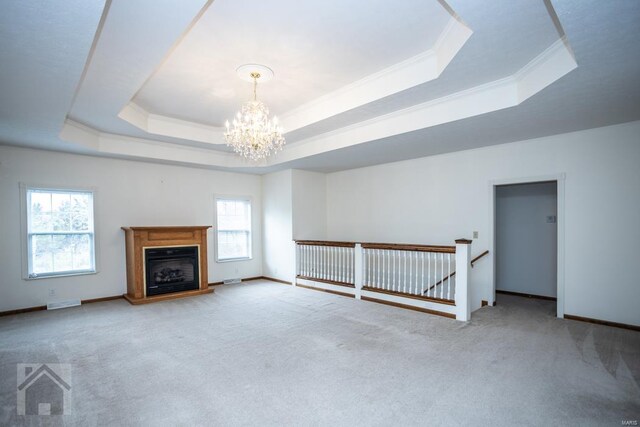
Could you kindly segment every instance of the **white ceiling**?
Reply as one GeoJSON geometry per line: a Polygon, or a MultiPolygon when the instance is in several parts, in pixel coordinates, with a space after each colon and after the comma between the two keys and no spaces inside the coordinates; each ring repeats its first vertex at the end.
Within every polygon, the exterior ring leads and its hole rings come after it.
{"type": "Polygon", "coordinates": [[[0,89],[0,143],[98,155],[260,173],[292,167],[323,171],[340,170],[478,147],[640,119],[640,57],[632,53],[640,42],[640,2],[581,0],[515,2],[506,0],[479,2],[469,0],[384,2],[380,1],[322,2],[235,0],[185,0],[174,2],[112,0],[108,2],[78,0],[31,6],[26,2],[3,2],[0,6],[0,89]],[[219,125],[249,97],[251,86],[235,77],[236,66],[249,62],[265,63],[276,71],[275,79],[259,87],[259,95],[284,122],[288,146],[266,164],[250,164],[229,153],[222,140],[219,125]]]}
{"type": "Polygon", "coordinates": [[[251,99],[252,85],[238,78],[235,71],[241,64],[252,63],[265,64],[275,71],[275,79],[259,87],[259,97],[268,104],[272,112],[279,115],[332,91],[432,48],[451,17],[437,1],[407,0],[392,3],[387,0],[350,0],[346,14],[345,1],[327,0],[320,2],[304,2],[297,0],[260,1],[250,0],[216,0],[204,13],[198,22],[136,95],[133,102],[152,113],[223,127],[226,119],[235,116],[240,101],[251,99]]]}

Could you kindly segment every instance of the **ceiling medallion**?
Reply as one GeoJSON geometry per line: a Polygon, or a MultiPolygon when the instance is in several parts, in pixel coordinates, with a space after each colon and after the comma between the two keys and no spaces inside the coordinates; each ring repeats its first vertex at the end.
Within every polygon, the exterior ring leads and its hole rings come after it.
{"type": "Polygon", "coordinates": [[[282,127],[278,123],[277,117],[269,118],[269,111],[266,105],[257,99],[257,85],[259,78],[263,82],[270,80],[273,76],[273,71],[267,67],[257,64],[246,64],[236,70],[242,80],[253,81],[253,100],[244,103],[230,125],[228,119],[225,124],[226,128],[224,136],[228,146],[241,156],[252,161],[260,161],[281,150],[285,143],[282,127]]]}

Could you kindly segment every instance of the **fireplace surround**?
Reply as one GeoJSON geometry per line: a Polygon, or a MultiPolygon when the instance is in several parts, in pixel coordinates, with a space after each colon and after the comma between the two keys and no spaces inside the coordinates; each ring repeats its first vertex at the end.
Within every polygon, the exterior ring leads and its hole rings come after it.
{"type": "Polygon", "coordinates": [[[213,292],[208,286],[207,251],[207,230],[211,226],[183,226],[179,227],[124,227],[127,271],[127,293],[123,296],[132,304],[139,304],[213,292]]]}

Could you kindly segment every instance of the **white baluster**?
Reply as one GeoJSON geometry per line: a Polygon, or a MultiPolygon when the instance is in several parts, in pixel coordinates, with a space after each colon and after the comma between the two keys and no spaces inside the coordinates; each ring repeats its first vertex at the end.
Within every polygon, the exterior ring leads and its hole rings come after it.
{"type": "Polygon", "coordinates": [[[355,283],[355,248],[351,248],[350,264],[351,262],[350,269],[350,282],[348,283],[355,283]]]}
{"type": "Polygon", "coordinates": [[[451,254],[447,254],[448,264],[448,277],[449,277],[447,285],[447,299],[450,299],[451,283],[451,254]]]}
{"type": "Polygon", "coordinates": [[[375,267],[375,249],[370,249],[369,254],[369,272],[370,286],[375,287],[375,275],[374,271],[375,267]]]}
{"type": "Polygon", "coordinates": [[[364,285],[368,285],[369,281],[369,273],[368,275],[369,261],[368,259],[369,255],[369,251],[368,249],[364,249],[362,250],[363,254],[363,283],[364,285]]]}
{"type": "Polygon", "coordinates": [[[335,274],[336,280],[337,282],[341,282],[341,276],[340,263],[341,247],[335,247],[335,257],[336,261],[335,266],[335,274]]]}
{"type": "Polygon", "coordinates": [[[388,267],[388,260],[387,262],[388,254],[388,250],[382,250],[382,263],[383,267],[382,282],[382,289],[386,289],[387,285],[388,267]]]}
{"type": "Polygon", "coordinates": [[[424,293],[424,289],[425,269],[425,259],[424,261],[425,256],[425,252],[421,252],[420,254],[421,262],[421,267],[422,265],[421,272],[421,288],[420,295],[423,295],[424,293]]]}
{"type": "Polygon", "coordinates": [[[375,276],[374,272],[375,264],[375,249],[370,249],[369,254],[369,283],[371,287],[375,287],[375,276]]]}
{"type": "Polygon", "coordinates": [[[415,255],[416,266],[415,267],[415,289],[414,293],[418,295],[420,286],[419,287],[420,276],[419,272],[420,268],[420,252],[416,252],[415,255]]]}
{"type": "Polygon", "coordinates": [[[327,258],[327,280],[332,280],[332,247],[328,246],[327,248],[326,246],[327,258]]]}
{"type": "Polygon", "coordinates": [[[385,275],[383,289],[389,289],[389,285],[390,265],[390,250],[385,250],[385,257],[384,255],[385,263],[385,270],[386,274],[385,275]]]}
{"type": "Polygon", "coordinates": [[[340,277],[338,277],[338,248],[334,246],[333,251],[333,276],[335,281],[338,282],[340,281],[340,277]]]}
{"type": "Polygon", "coordinates": [[[334,262],[334,248],[330,246],[328,249],[329,249],[329,280],[335,281],[334,272],[334,267],[335,269],[334,262]]]}
{"type": "Polygon", "coordinates": [[[427,293],[428,297],[432,295],[431,289],[432,291],[432,284],[431,286],[432,280],[432,263],[433,253],[429,251],[428,256],[428,285],[429,289],[427,293]]]}
{"type": "Polygon", "coordinates": [[[318,278],[319,267],[318,256],[318,249],[316,246],[312,246],[313,256],[314,261],[313,262],[313,273],[311,277],[316,278],[318,278]]]}
{"type": "Polygon", "coordinates": [[[399,283],[398,291],[403,293],[406,289],[406,278],[407,258],[407,252],[405,251],[400,252],[400,253],[404,262],[404,266],[402,272],[403,272],[402,279],[402,284],[399,283]]]}
{"type": "MultiPolygon", "coordinates": [[[[342,253],[342,258],[341,262],[342,268],[341,266],[342,280],[343,282],[347,282],[346,271],[346,266],[347,256],[349,249],[350,248],[343,248],[342,253]]],[[[364,263],[364,259],[363,257],[363,261],[364,263]]]]}
{"type": "Polygon", "coordinates": [[[370,259],[371,263],[370,264],[370,286],[372,287],[376,287],[375,276],[375,272],[376,256],[375,258],[376,253],[376,249],[371,249],[370,254],[370,259]]]}
{"type": "Polygon", "coordinates": [[[410,251],[412,252],[409,252],[409,280],[408,293],[412,294],[413,292],[414,284],[415,280],[414,275],[414,251],[410,251]]]}
{"type": "Polygon", "coordinates": [[[342,282],[343,282],[341,266],[343,248],[342,247],[338,247],[336,248],[337,252],[337,281],[342,282]]]}
{"type": "Polygon", "coordinates": [[[376,288],[379,288],[380,286],[380,249],[376,249],[376,288]]]}
{"type": "Polygon", "coordinates": [[[394,274],[393,272],[393,277],[391,290],[395,290],[399,289],[399,285],[400,281],[399,276],[399,252],[394,250],[393,253],[393,261],[392,259],[393,268],[394,274]]]}
{"type": "Polygon", "coordinates": [[[376,249],[371,249],[370,254],[370,259],[371,263],[370,268],[370,286],[375,288],[376,286],[375,276],[375,272],[376,256],[375,258],[376,253],[376,249]]]}
{"type": "Polygon", "coordinates": [[[444,255],[441,251],[440,254],[440,298],[442,298],[442,292],[444,289],[444,255]]]}

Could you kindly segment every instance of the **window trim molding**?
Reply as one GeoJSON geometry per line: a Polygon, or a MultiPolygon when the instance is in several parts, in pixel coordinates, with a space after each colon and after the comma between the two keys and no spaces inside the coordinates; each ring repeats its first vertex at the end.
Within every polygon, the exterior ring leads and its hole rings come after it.
{"type": "Polygon", "coordinates": [[[254,232],[253,221],[253,197],[245,195],[221,194],[214,194],[213,201],[214,222],[215,226],[213,230],[214,253],[215,263],[221,263],[236,262],[249,261],[253,260],[253,237],[254,232]],[[220,259],[218,251],[218,220],[217,201],[220,200],[235,200],[233,201],[241,200],[249,202],[250,211],[249,226],[250,224],[249,237],[249,257],[230,258],[220,259]]]}
{"type": "Polygon", "coordinates": [[[86,186],[62,185],[43,185],[24,182],[19,182],[20,214],[21,255],[22,279],[28,281],[51,279],[74,276],[94,275],[100,273],[99,240],[99,230],[97,218],[97,213],[99,205],[98,200],[98,191],[96,187],[86,186]],[[94,266],[94,270],[79,271],[79,270],[67,272],[55,273],[34,277],[30,277],[29,272],[29,249],[27,191],[30,189],[63,192],[91,192],[93,195],[93,244],[94,266]]]}

